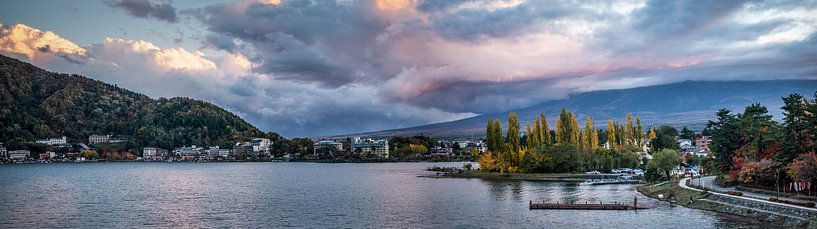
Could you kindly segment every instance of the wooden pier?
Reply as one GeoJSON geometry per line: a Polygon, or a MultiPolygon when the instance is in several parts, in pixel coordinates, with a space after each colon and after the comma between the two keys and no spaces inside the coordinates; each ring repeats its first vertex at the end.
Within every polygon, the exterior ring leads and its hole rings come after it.
{"type": "Polygon", "coordinates": [[[606,204],[601,202],[597,203],[586,203],[582,204],[570,203],[537,203],[529,202],[529,209],[542,209],[565,210],[630,210],[649,209],[649,207],[643,206],[638,206],[637,201],[635,197],[632,205],[621,203],[608,203],[606,204]]]}

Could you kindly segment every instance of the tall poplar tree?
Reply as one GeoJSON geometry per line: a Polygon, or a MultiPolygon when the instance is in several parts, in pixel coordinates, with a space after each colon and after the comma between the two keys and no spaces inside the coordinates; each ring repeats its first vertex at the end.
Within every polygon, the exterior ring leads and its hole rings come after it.
{"type": "Polygon", "coordinates": [[[636,116],[636,125],[634,133],[634,135],[636,142],[640,148],[643,144],[643,129],[641,121],[640,116],[636,116]]]}
{"type": "Polygon", "coordinates": [[[593,134],[595,129],[592,122],[591,118],[588,116],[586,116],[585,128],[584,128],[585,148],[587,151],[592,150],[594,147],[593,138],[594,140],[594,134],[593,134]]]}
{"type": "Polygon", "coordinates": [[[498,119],[494,119],[494,131],[493,133],[496,144],[495,152],[499,153],[502,149],[505,144],[505,141],[503,136],[502,135],[502,125],[499,119],[497,118],[498,119]]]}
{"type": "Polygon", "coordinates": [[[546,116],[545,113],[540,113],[540,119],[542,123],[542,131],[541,129],[542,134],[541,138],[544,144],[548,146],[552,144],[550,130],[549,124],[546,116]]]}
{"type": "Polygon", "coordinates": [[[519,147],[520,144],[519,125],[518,115],[514,112],[510,112],[508,119],[508,126],[507,139],[511,145],[511,150],[514,152],[518,152],[520,148],[519,147]]]}
{"type": "Polygon", "coordinates": [[[626,116],[626,123],[624,129],[624,140],[623,144],[628,145],[632,145],[634,138],[634,133],[633,118],[632,113],[628,113],[626,116]]]}
{"type": "Polygon", "coordinates": [[[526,146],[527,148],[531,148],[535,146],[534,145],[533,141],[535,140],[533,136],[534,136],[533,132],[532,131],[530,123],[526,123],[526,146]]]}
{"type": "Polygon", "coordinates": [[[616,148],[617,144],[617,140],[616,127],[614,121],[611,119],[609,119],[608,122],[607,135],[608,133],[608,144],[610,148],[616,148]]]}
{"type": "Polygon", "coordinates": [[[570,130],[571,142],[572,144],[579,145],[580,144],[581,136],[578,122],[576,116],[572,112],[568,112],[570,115],[570,122],[571,126],[570,130]]]}

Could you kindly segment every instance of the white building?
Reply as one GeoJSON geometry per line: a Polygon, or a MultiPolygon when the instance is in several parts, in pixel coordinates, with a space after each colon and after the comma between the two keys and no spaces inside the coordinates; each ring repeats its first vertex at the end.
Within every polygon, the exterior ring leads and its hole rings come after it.
{"type": "Polygon", "coordinates": [[[208,157],[213,158],[220,157],[225,158],[231,155],[231,150],[229,149],[220,149],[220,147],[218,146],[211,146],[207,151],[208,153],[208,157]]]}
{"type": "Polygon", "coordinates": [[[362,140],[358,137],[356,137],[353,142],[352,147],[352,152],[359,152],[364,155],[369,154],[373,154],[379,157],[384,158],[389,158],[389,147],[388,140],[376,140],[368,139],[362,140]]]}
{"type": "Polygon", "coordinates": [[[53,145],[57,145],[66,144],[67,142],[67,140],[65,136],[63,136],[59,138],[51,138],[36,140],[36,143],[41,144],[53,145]]]}
{"type": "Polygon", "coordinates": [[[128,137],[127,136],[117,135],[89,135],[88,140],[89,144],[108,143],[119,143],[128,141],[128,137]]]}
{"type": "Polygon", "coordinates": [[[7,150],[1,142],[0,144],[0,159],[8,159],[8,152],[7,150]]]}
{"type": "Polygon", "coordinates": [[[110,135],[90,135],[88,138],[89,145],[90,144],[106,143],[109,141],[110,137],[110,135]]]}
{"type": "Polygon", "coordinates": [[[16,159],[21,160],[25,159],[30,155],[30,151],[28,150],[13,150],[15,151],[10,151],[8,152],[9,158],[13,160],[16,159]]]}
{"type": "Polygon", "coordinates": [[[687,147],[692,147],[692,140],[688,139],[680,139],[676,140],[677,144],[682,148],[687,147]]]}
{"type": "Polygon", "coordinates": [[[158,148],[150,147],[144,147],[142,151],[142,157],[146,160],[160,160],[164,158],[162,157],[168,156],[167,154],[167,150],[158,148]]]}
{"type": "Polygon", "coordinates": [[[252,141],[253,151],[259,155],[269,155],[269,153],[272,143],[270,139],[264,138],[253,138],[252,141]]]}
{"type": "Polygon", "coordinates": [[[200,147],[196,147],[196,145],[192,145],[189,147],[183,147],[174,149],[174,155],[175,155],[184,159],[192,159],[197,157],[201,155],[202,148],[200,147]]]}
{"type": "Polygon", "coordinates": [[[341,143],[336,142],[332,140],[322,140],[313,144],[313,153],[316,154],[322,149],[331,148],[335,149],[338,151],[342,151],[343,149],[343,144],[341,143]]]}

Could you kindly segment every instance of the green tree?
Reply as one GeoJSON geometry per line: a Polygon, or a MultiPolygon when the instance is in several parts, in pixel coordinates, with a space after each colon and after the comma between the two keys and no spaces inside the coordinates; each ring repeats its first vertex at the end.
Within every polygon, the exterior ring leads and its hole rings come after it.
{"type": "Polygon", "coordinates": [[[782,130],[783,151],[780,160],[785,163],[791,162],[797,155],[804,153],[809,149],[808,144],[813,140],[808,136],[810,130],[814,131],[809,125],[808,121],[809,117],[807,110],[809,103],[802,95],[796,94],[792,94],[783,98],[784,106],[782,107],[784,116],[784,126],[782,130]]]}
{"type": "Polygon", "coordinates": [[[680,133],[680,138],[685,139],[695,140],[694,139],[694,132],[686,127],[683,127],[680,133]]]}
{"type": "Polygon", "coordinates": [[[678,131],[674,128],[670,126],[661,126],[656,133],[656,137],[651,143],[652,150],[656,152],[665,149],[680,149],[675,139],[678,135],[678,131]]]}
{"type": "Polygon", "coordinates": [[[737,150],[740,146],[740,137],[737,117],[731,114],[729,110],[721,109],[715,114],[717,120],[708,122],[706,126],[707,131],[712,137],[712,143],[708,145],[717,160],[717,166],[721,171],[725,172],[730,170],[734,164],[732,158],[737,150]]]}
{"type": "Polygon", "coordinates": [[[507,139],[511,145],[511,150],[514,152],[518,152],[520,148],[520,144],[519,123],[518,116],[515,112],[510,112],[508,119],[508,124],[507,139]]]}
{"type": "Polygon", "coordinates": [[[551,131],[549,125],[549,123],[545,114],[546,113],[540,113],[540,119],[542,123],[541,126],[541,138],[543,142],[543,144],[548,146],[552,144],[551,135],[551,131]]]}
{"type": "Polygon", "coordinates": [[[742,141],[746,145],[745,155],[751,160],[759,160],[759,156],[766,150],[767,142],[771,140],[771,136],[774,132],[775,124],[772,120],[772,116],[768,114],[767,108],[757,103],[754,103],[746,108],[743,114],[739,115],[740,132],[742,141]]]}
{"type": "Polygon", "coordinates": [[[670,176],[670,172],[676,167],[679,166],[681,162],[681,158],[680,158],[675,150],[667,149],[662,150],[653,154],[653,160],[649,161],[648,168],[654,168],[660,171],[664,172],[664,173],[669,180],[670,176]]]}
{"type": "Polygon", "coordinates": [[[608,122],[607,135],[608,143],[611,148],[616,148],[617,146],[617,140],[616,135],[617,137],[615,122],[611,119],[609,119],[608,122]]]}
{"type": "Polygon", "coordinates": [[[639,147],[643,146],[644,142],[643,143],[644,138],[643,134],[644,132],[640,117],[640,116],[637,115],[636,118],[636,124],[634,132],[635,138],[636,143],[638,147],[639,147]]]}

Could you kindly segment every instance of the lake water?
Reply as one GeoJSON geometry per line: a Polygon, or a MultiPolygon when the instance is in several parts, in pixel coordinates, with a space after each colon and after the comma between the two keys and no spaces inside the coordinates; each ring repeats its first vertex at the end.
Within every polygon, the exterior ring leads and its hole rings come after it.
{"type": "Polygon", "coordinates": [[[0,228],[63,227],[101,228],[142,227],[233,227],[250,228],[265,227],[350,228],[667,228],[704,228],[769,227],[727,216],[683,207],[673,207],[637,194],[632,185],[585,186],[563,183],[516,181],[489,181],[478,179],[439,179],[419,177],[429,165],[460,166],[462,163],[391,163],[369,164],[267,163],[78,163],[74,164],[22,165],[0,165],[0,228]],[[631,202],[634,195],[639,195],[639,205],[656,206],[649,210],[628,211],[528,210],[528,201],[631,202]]]}

